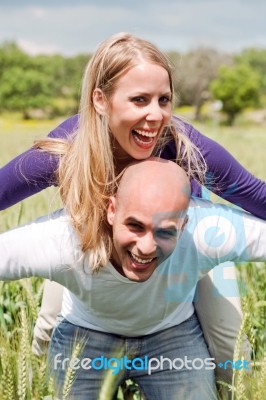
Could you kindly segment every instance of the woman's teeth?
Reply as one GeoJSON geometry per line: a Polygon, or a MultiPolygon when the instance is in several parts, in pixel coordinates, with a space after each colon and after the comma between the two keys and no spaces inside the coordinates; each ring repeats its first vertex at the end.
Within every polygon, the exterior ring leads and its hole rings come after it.
{"type": "Polygon", "coordinates": [[[158,131],[154,132],[151,132],[139,130],[133,130],[132,132],[136,141],[137,142],[143,145],[148,145],[153,143],[154,139],[158,133],[158,131]]]}
{"type": "Polygon", "coordinates": [[[133,130],[133,134],[134,132],[138,134],[146,137],[150,137],[152,138],[156,136],[158,132],[157,131],[155,132],[151,132],[140,130],[133,130]]]}
{"type": "Polygon", "coordinates": [[[143,259],[139,257],[132,253],[130,253],[133,259],[139,263],[143,264],[150,263],[153,259],[154,258],[148,259],[143,259]]]}

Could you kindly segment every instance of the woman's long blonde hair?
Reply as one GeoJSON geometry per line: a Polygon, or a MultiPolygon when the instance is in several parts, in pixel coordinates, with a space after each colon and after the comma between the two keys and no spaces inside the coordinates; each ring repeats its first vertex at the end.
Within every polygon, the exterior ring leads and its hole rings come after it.
{"type": "MultiPolygon", "coordinates": [[[[127,33],[120,33],[104,41],[98,48],[88,64],[84,74],[79,113],[79,124],[78,129],[68,140],[46,139],[40,140],[35,143],[36,147],[59,155],[58,179],[62,201],[71,217],[74,226],[80,238],[82,251],[89,250],[89,259],[92,270],[95,271],[106,264],[110,258],[112,246],[112,240],[106,220],[106,212],[109,196],[116,191],[116,161],[113,154],[112,137],[108,128],[108,115],[103,116],[96,112],[93,102],[93,93],[96,88],[100,88],[105,97],[109,102],[116,88],[119,77],[129,69],[137,65],[142,60],[162,66],[168,72],[171,90],[173,96],[173,85],[171,68],[168,60],[165,55],[149,42],[127,33]]],[[[181,128],[177,131],[176,123],[165,128],[153,153],[158,154],[168,140],[175,139],[177,153],[176,162],[184,168],[189,176],[203,182],[205,169],[205,164],[200,154],[183,133],[181,128]]]]}

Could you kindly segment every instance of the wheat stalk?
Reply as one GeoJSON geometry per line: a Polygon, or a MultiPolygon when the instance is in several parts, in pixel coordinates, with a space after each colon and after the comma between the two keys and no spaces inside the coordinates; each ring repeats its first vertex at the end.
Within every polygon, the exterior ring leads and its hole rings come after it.
{"type": "Polygon", "coordinates": [[[33,289],[32,282],[30,279],[24,279],[20,281],[20,283],[23,288],[26,295],[27,307],[28,305],[29,310],[28,310],[30,313],[34,321],[35,320],[36,321],[38,317],[38,303],[33,289]]]}
{"type": "Polygon", "coordinates": [[[6,348],[1,348],[1,360],[3,372],[1,380],[4,382],[2,389],[3,400],[13,400],[14,398],[14,380],[11,367],[12,363],[12,361],[10,357],[8,357],[8,354],[6,348]]]}
{"type": "Polygon", "coordinates": [[[29,352],[29,347],[28,328],[27,321],[26,312],[24,308],[22,308],[21,311],[21,337],[19,353],[18,362],[19,362],[18,367],[18,395],[19,400],[25,400],[27,391],[27,360],[29,352]]]}
{"type": "MultiPolygon", "coordinates": [[[[66,400],[71,388],[71,386],[74,380],[75,376],[75,371],[72,367],[71,369],[71,361],[68,366],[65,378],[63,390],[63,400],[66,400]]],[[[83,346],[81,341],[79,341],[76,345],[73,352],[72,351],[71,359],[77,359],[80,354],[81,350],[83,346]]]]}

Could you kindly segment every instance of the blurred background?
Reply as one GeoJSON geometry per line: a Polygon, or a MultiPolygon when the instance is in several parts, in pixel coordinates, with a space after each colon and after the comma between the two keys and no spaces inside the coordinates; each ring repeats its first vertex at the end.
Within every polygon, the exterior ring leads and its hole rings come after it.
{"type": "Polygon", "coordinates": [[[266,86],[266,34],[265,27],[266,3],[262,0],[225,0],[221,1],[199,0],[170,0],[166,2],[154,0],[127,2],[122,0],[78,1],[45,0],[41,1],[25,0],[0,1],[0,110],[2,114],[7,111],[20,113],[24,119],[42,119],[68,115],[77,112],[83,70],[96,46],[103,40],[116,32],[127,31],[152,41],[169,55],[175,72],[176,107],[188,117],[201,121],[210,119],[220,123],[232,125],[243,112],[248,111],[247,118],[256,123],[265,122],[266,86]]]}

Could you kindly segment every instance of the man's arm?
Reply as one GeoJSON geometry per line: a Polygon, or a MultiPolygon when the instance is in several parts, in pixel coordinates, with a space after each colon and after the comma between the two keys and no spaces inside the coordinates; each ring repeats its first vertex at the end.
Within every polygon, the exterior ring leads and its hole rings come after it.
{"type": "Polygon", "coordinates": [[[198,254],[199,269],[211,268],[223,262],[228,261],[242,262],[247,261],[266,261],[266,222],[245,212],[232,207],[220,204],[216,204],[203,200],[192,200],[190,211],[191,212],[189,229],[194,241],[195,250],[198,254]]]}
{"type": "Polygon", "coordinates": [[[42,217],[30,224],[11,230],[0,235],[0,280],[13,280],[33,276],[37,276],[47,278],[53,280],[55,274],[69,268],[79,258],[78,249],[75,244],[76,238],[68,218],[63,211],[58,210],[50,216],[42,217]]]}

